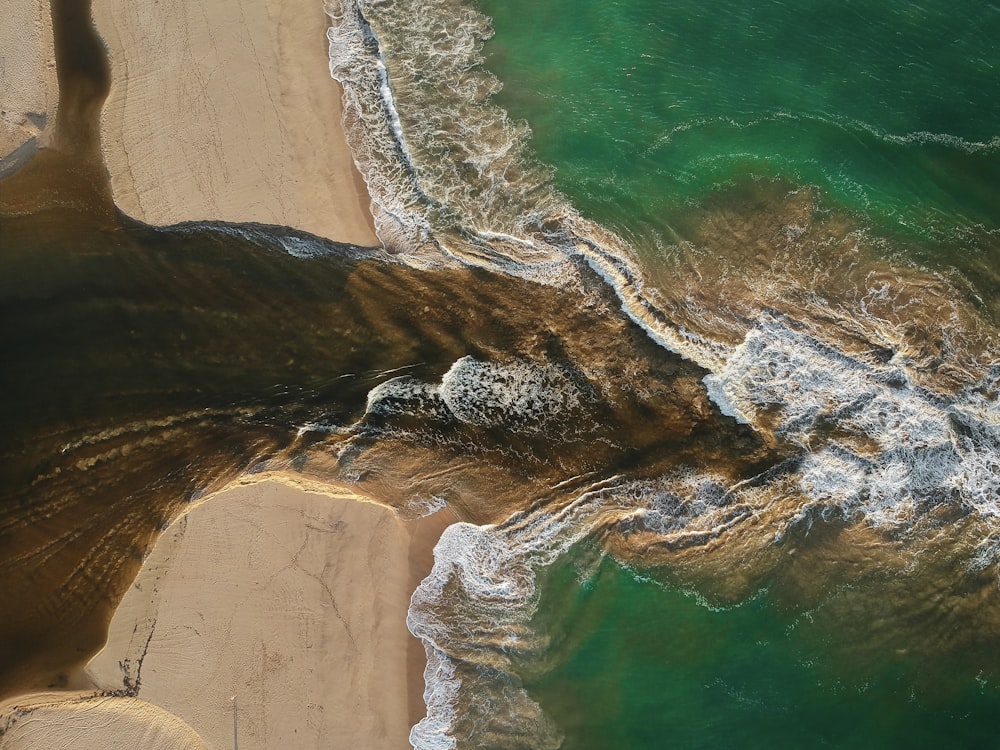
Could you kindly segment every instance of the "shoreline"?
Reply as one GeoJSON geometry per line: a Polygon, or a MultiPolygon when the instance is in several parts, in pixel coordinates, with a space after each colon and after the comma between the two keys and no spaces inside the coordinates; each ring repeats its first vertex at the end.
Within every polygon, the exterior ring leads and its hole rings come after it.
{"type": "MultiPolygon", "coordinates": [[[[459,520],[453,510],[446,506],[430,515],[405,523],[409,532],[408,562],[409,570],[408,586],[410,593],[407,602],[407,614],[410,599],[422,580],[430,574],[434,564],[434,548],[447,526],[459,520]]],[[[407,707],[410,727],[415,725],[427,714],[427,707],[424,700],[425,683],[424,674],[427,664],[427,659],[424,641],[411,633],[407,643],[406,668],[408,691],[408,703],[407,707]]]]}

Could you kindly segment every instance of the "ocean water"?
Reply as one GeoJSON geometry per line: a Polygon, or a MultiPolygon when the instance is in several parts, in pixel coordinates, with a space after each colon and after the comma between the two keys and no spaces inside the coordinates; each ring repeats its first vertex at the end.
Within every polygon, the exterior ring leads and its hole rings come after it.
{"type": "MultiPolygon", "coordinates": [[[[649,279],[672,295],[689,274],[680,251],[686,242],[705,244],[708,255],[700,267],[739,274],[747,260],[738,243],[773,247],[772,223],[759,214],[784,215],[788,201],[779,193],[806,192],[848,226],[833,233],[844,253],[843,235],[879,237],[870,255],[923,268],[964,271],[966,281],[986,300],[987,317],[995,326],[1000,232],[1000,5],[994,3],[884,2],[479,2],[496,35],[485,46],[486,65],[505,84],[495,101],[531,129],[528,155],[550,167],[553,182],[578,210],[612,229],[632,245],[649,279]]],[[[893,599],[878,584],[850,583],[864,605],[845,610],[828,594],[824,606],[837,613],[823,618],[804,611],[803,601],[783,606],[768,591],[782,584],[768,580],[756,593],[720,610],[675,584],[657,583],[655,573],[633,572],[606,558],[597,565],[575,565],[570,554],[544,576],[535,627],[551,636],[544,658],[527,659],[521,667],[527,690],[563,733],[562,748],[679,747],[987,747],[995,742],[993,718],[1000,701],[993,655],[976,649],[981,643],[954,652],[925,641],[918,648],[910,640],[927,636],[919,622],[886,641],[876,625],[858,628],[840,621],[846,615],[869,620],[892,617],[893,599]]],[[[875,487],[847,465],[824,466],[825,493],[844,504],[863,493],[867,503],[908,494],[900,485],[875,487]]],[[[769,359],[772,365],[758,387],[770,392],[757,402],[781,405],[786,386],[772,359],[757,347],[734,390],[745,392],[747,378],[769,359]]],[[[840,260],[804,243],[792,250],[812,257],[802,267],[833,276],[841,270],[840,260]]],[[[815,387],[825,401],[845,392],[846,383],[828,380],[815,387]]],[[[979,482],[996,498],[996,458],[979,482]]],[[[808,418],[799,439],[815,443],[816,420],[808,418]]],[[[768,301],[795,317],[797,306],[769,295],[768,301]]],[[[781,331],[766,332],[763,348],[777,348],[781,331]]],[[[834,295],[836,279],[809,292],[834,295]]],[[[807,233],[802,221],[781,219],[807,233]]]]}
{"type": "Polygon", "coordinates": [[[564,749],[625,747],[740,748],[863,747],[897,748],[990,747],[995,743],[994,715],[1000,698],[1000,686],[977,667],[953,658],[933,660],[901,653],[877,654],[858,664],[838,658],[836,636],[817,639],[808,615],[780,608],[765,590],[732,608],[712,609],[689,591],[662,585],[605,557],[595,567],[583,550],[562,559],[546,572],[538,619],[554,635],[549,657],[556,666],[524,665],[527,688],[564,732],[564,749]]]}
{"type": "MultiPolygon", "coordinates": [[[[785,453],[786,462],[734,476],[704,453],[656,476],[641,472],[597,476],[555,509],[538,505],[495,526],[453,528],[440,542],[435,570],[414,595],[409,626],[428,646],[428,717],[410,735],[415,747],[988,747],[1000,698],[992,639],[994,571],[1000,443],[997,397],[1000,308],[1000,7],[996,3],[731,2],[432,0],[346,3],[332,13],[331,68],[365,127],[351,133],[375,200],[380,236],[408,262],[433,265],[436,254],[548,284],[572,286],[582,266],[599,274],[651,340],[701,368],[711,406],[785,453]],[[357,60],[372,61],[367,84],[357,60]]],[[[512,402],[468,382],[464,389],[502,412],[512,402]]]]}
{"type": "Polygon", "coordinates": [[[664,3],[638,0],[626,2],[483,2],[482,9],[492,17],[496,35],[486,48],[487,65],[506,85],[497,100],[514,118],[527,120],[532,129],[531,149],[540,160],[555,167],[555,181],[580,210],[624,233],[665,232],[683,209],[723,186],[754,178],[782,178],[794,185],[816,185],[826,199],[883,230],[909,237],[950,237],[958,226],[997,230],[1000,94],[995,38],[1000,30],[1000,8],[994,3],[751,2],[664,3]]]}

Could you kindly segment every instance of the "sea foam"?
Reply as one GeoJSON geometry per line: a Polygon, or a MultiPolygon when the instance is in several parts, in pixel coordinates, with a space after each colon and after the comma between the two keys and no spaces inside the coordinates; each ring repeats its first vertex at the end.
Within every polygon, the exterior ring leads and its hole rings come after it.
{"type": "Polygon", "coordinates": [[[399,376],[380,383],[368,392],[365,416],[400,414],[433,414],[439,417],[481,427],[502,426],[514,431],[540,432],[553,420],[572,414],[587,397],[574,382],[557,366],[523,360],[485,361],[467,356],[459,359],[445,372],[438,384],[425,383],[409,376],[399,376]]]}
{"type": "MultiPolygon", "coordinates": [[[[696,267],[687,296],[668,301],[649,281],[632,248],[616,234],[580,216],[524,153],[529,131],[490,101],[500,84],[482,68],[481,43],[491,35],[490,20],[460,0],[388,3],[377,0],[330,0],[330,71],[344,89],[345,127],[355,160],[371,194],[378,236],[399,261],[425,269],[452,264],[475,266],[555,285],[574,284],[581,267],[599,276],[617,295],[624,313],[658,344],[705,368],[707,393],[721,411],[787,448],[790,460],[739,483],[696,467],[656,479],[607,478],[558,507],[537,506],[496,525],[454,524],[435,548],[435,568],[413,594],[407,625],[425,643],[427,716],[410,733],[413,747],[558,747],[559,732],[524,691],[513,664],[545,649],[545,635],[532,630],[538,572],[573,545],[599,534],[643,534],[645,549],[708,549],[711,543],[767,518],[773,544],[780,544],[789,528],[834,516],[889,531],[914,528],[938,508],[983,520],[987,530],[974,543],[973,566],[994,565],[1000,554],[1000,420],[997,403],[997,352],[972,353],[949,327],[941,327],[947,354],[962,388],[933,387],[934,358],[903,340],[916,283],[902,295],[885,269],[851,259],[849,269],[864,282],[832,302],[813,286],[818,278],[854,278],[849,274],[804,263],[780,277],[745,281],[736,300],[724,273],[710,285],[696,267]],[[863,353],[895,348],[898,355],[885,360],[863,353]]],[[[417,411],[474,427],[535,431],[574,410],[584,396],[556,365],[462,357],[436,384],[404,376],[385,381],[369,393],[365,420],[417,411]]],[[[810,227],[793,220],[777,228],[772,241],[800,253],[810,227]]],[[[935,294],[949,295],[955,288],[936,278],[935,294]]],[[[996,149],[994,142],[961,145],[967,149],[996,149]]],[[[964,317],[954,314],[951,328],[962,328],[964,317]]],[[[918,132],[903,139],[936,140],[918,132]]]]}
{"type": "Polygon", "coordinates": [[[425,643],[428,659],[425,675],[427,716],[411,729],[410,744],[421,750],[457,747],[457,739],[474,738],[475,745],[517,748],[559,748],[562,735],[523,688],[512,667],[513,661],[543,652],[547,639],[530,626],[538,604],[537,572],[591,533],[601,507],[600,490],[584,493],[559,511],[543,509],[516,514],[503,524],[482,526],[457,522],[446,529],[434,550],[435,566],[412,595],[407,624],[411,632],[425,643]]]}
{"type": "Polygon", "coordinates": [[[915,520],[915,511],[947,503],[986,517],[995,517],[1000,511],[1000,435],[991,408],[979,413],[969,391],[950,399],[912,385],[894,365],[879,366],[853,359],[770,317],[750,331],[720,372],[705,376],[711,390],[735,416],[749,424],[761,425],[765,412],[777,435],[806,449],[800,482],[806,497],[836,504],[844,513],[860,513],[868,524],[892,527],[915,520]]]}

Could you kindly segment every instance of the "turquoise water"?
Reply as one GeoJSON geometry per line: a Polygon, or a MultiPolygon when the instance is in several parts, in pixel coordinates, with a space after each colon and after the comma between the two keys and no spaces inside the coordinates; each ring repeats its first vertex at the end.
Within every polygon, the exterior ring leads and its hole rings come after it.
{"type": "Polygon", "coordinates": [[[655,241],[680,211],[719,187],[758,176],[820,187],[824,199],[851,210],[883,231],[917,239],[946,239],[971,226],[1000,229],[1000,51],[1000,4],[985,2],[785,2],[692,2],[565,0],[487,0],[480,5],[494,20],[496,36],[486,47],[487,65],[506,85],[498,99],[514,118],[526,120],[533,130],[532,147],[538,159],[556,168],[556,183],[580,210],[641,244],[655,241]]]}
{"type": "Polygon", "coordinates": [[[690,594],[661,585],[606,558],[592,571],[578,549],[547,572],[536,623],[553,636],[551,671],[524,669],[527,689],[565,733],[564,750],[595,750],[607,748],[795,748],[818,747],[863,748],[982,748],[995,746],[995,718],[1000,707],[1000,688],[981,671],[952,659],[927,659],[888,654],[860,664],[837,655],[846,645],[836,634],[816,627],[808,617],[778,608],[764,591],[736,607],[712,610],[690,594]]]}
{"type": "MultiPolygon", "coordinates": [[[[967,269],[995,268],[1000,209],[1000,4],[977,2],[696,2],[561,0],[481,0],[480,7],[493,18],[496,35],[486,46],[487,67],[505,83],[498,103],[532,128],[531,152],[554,171],[555,184],[583,214],[611,227],[634,244],[646,263],[658,262],[657,248],[674,242],[686,212],[713,195],[760,180],[814,188],[824,205],[846,212],[859,225],[888,238],[916,261],[965,269],[982,294],[996,296],[997,288],[967,269]]],[[[889,652],[883,659],[846,667],[839,662],[834,628],[818,634],[762,594],[729,610],[712,610],[683,592],[650,582],[606,560],[592,573],[565,559],[545,576],[537,625],[555,639],[544,665],[521,665],[527,689],[566,735],[565,750],[604,748],[994,747],[1000,692],[976,667],[975,653],[961,662],[922,660],[889,652]]]]}

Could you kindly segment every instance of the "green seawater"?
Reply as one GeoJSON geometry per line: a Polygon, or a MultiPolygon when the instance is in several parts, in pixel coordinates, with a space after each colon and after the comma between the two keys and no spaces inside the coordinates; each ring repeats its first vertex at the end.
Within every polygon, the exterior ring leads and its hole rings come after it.
{"type": "MultiPolygon", "coordinates": [[[[487,67],[505,83],[497,101],[516,119],[529,122],[532,155],[553,169],[555,184],[583,214],[612,228],[634,244],[645,263],[659,263],[657,249],[676,241],[675,222],[711,195],[760,180],[814,188],[825,205],[847,212],[862,226],[890,239],[918,262],[965,269],[995,262],[1000,209],[1000,3],[969,1],[720,2],[716,0],[480,0],[479,6],[494,19],[495,36],[486,46],[487,67]]],[[[838,645],[802,625],[803,613],[773,603],[765,591],[735,608],[712,610],[687,593],[651,582],[607,559],[589,573],[570,556],[544,574],[537,626],[554,637],[544,665],[521,665],[527,690],[566,735],[565,750],[608,748],[952,748],[996,747],[1000,689],[975,669],[976,654],[966,654],[960,665],[891,654],[867,664],[840,665],[838,645]]]]}
{"type": "Polygon", "coordinates": [[[996,748],[996,718],[1000,709],[1000,685],[962,660],[917,658],[890,652],[860,664],[841,655],[846,645],[834,632],[819,632],[808,615],[776,606],[765,590],[734,608],[712,609],[689,593],[660,584],[605,557],[594,569],[590,549],[571,552],[543,575],[544,590],[534,624],[553,638],[547,665],[526,665],[522,673],[528,690],[565,734],[563,750],[601,750],[609,748],[942,748],[996,748]]]}
{"type": "Polygon", "coordinates": [[[670,225],[679,212],[721,187],[764,177],[817,187],[826,202],[849,210],[881,232],[916,241],[947,240],[976,231],[1000,230],[1000,28],[1000,4],[973,0],[916,2],[857,0],[752,1],[572,0],[483,0],[479,5],[494,19],[495,37],[486,47],[487,65],[505,84],[498,101],[516,118],[530,123],[535,157],[554,168],[556,184],[584,214],[609,226],[642,248],[670,238],[670,225]]]}

